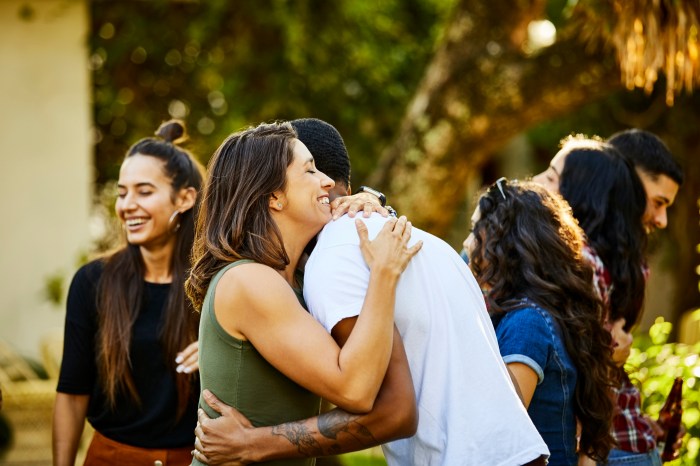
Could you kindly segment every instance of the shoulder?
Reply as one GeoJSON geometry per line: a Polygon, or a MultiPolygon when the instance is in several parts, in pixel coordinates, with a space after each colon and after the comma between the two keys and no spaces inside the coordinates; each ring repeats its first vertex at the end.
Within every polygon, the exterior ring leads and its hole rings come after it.
{"type": "Polygon", "coordinates": [[[72,282],[72,286],[92,287],[96,287],[103,274],[105,259],[98,259],[87,263],[80,267],[74,275],[72,282]]]}
{"type": "Polygon", "coordinates": [[[548,320],[549,313],[543,309],[536,306],[527,306],[506,312],[500,322],[499,327],[502,325],[508,326],[521,327],[525,326],[532,327],[549,327],[548,320]]]}
{"type": "Polygon", "coordinates": [[[274,296],[278,293],[283,290],[291,289],[278,271],[266,265],[251,262],[249,263],[244,263],[231,267],[222,274],[219,280],[215,285],[216,297],[217,302],[232,300],[247,299],[257,302],[263,301],[270,296],[274,296]]]}
{"type": "Polygon", "coordinates": [[[533,344],[550,346],[553,342],[555,333],[555,324],[549,312],[537,306],[529,306],[506,312],[495,331],[500,342],[513,339],[520,341],[526,341],[533,344]]]}

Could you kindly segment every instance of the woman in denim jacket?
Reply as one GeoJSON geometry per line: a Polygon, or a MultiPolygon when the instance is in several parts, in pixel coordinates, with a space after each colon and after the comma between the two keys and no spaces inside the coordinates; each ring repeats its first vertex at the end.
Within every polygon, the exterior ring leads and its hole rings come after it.
{"type": "Polygon", "coordinates": [[[601,324],[602,305],[593,287],[591,266],[582,258],[584,237],[563,198],[531,182],[510,182],[501,178],[481,196],[472,219],[473,230],[466,242],[470,257],[470,265],[486,294],[486,300],[494,323],[501,353],[519,389],[528,412],[551,452],[549,466],[576,465],[578,461],[576,423],[577,418],[582,426],[578,449],[594,459],[605,459],[613,443],[610,433],[613,405],[609,395],[610,375],[615,367],[611,357],[611,337],[601,324]]]}

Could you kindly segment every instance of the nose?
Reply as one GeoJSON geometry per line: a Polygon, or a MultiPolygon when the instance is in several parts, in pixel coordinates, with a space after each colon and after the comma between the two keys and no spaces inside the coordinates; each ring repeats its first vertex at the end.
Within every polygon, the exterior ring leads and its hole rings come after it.
{"type": "Polygon", "coordinates": [[[135,196],[130,193],[126,193],[122,198],[117,200],[117,207],[122,210],[127,211],[136,209],[138,207],[136,201],[135,196]]]}
{"type": "Polygon", "coordinates": [[[662,229],[666,228],[667,226],[667,211],[665,207],[662,208],[658,210],[656,217],[655,215],[655,224],[657,228],[662,229]]]}
{"type": "Polygon", "coordinates": [[[329,190],[333,189],[335,186],[335,181],[331,178],[324,174],[323,175],[321,181],[321,185],[324,189],[329,190]]]}

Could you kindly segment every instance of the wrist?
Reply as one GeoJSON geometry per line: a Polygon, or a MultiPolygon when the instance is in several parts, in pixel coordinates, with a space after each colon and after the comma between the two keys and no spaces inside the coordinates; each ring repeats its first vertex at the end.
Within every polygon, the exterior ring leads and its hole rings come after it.
{"type": "Polygon", "coordinates": [[[274,435],[270,427],[260,427],[254,428],[246,429],[245,439],[245,443],[248,447],[248,454],[245,459],[252,463],[260,463],[274,459],[274,452],[272,449],[272,444],[271,439],[278,436],[274,435]]]}
{"type": "Polygon", "coordinates": [[[376,277],[377,280],[381,280],[385,285],[393,286],[397,284],[402,272],[403,271],[395,267],[387,266],[384,264],[379,264],[375,266],[370,268],[370,275],[376,277]]]}

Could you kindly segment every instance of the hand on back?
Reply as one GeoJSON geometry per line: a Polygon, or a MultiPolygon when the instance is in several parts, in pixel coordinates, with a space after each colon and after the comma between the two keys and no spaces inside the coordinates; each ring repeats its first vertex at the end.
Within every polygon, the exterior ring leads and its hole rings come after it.
{"type": "Polygon", "coordinates": [[[404,271],[410,261],[421,248],[423,243],[420,241],[408,248],[411,235],[412,226],[404,215],[397,219],[391,218],[386,222],[374,240],[369,241],[367,227],[360,219],[356,219],[356,226],[360,241],[360,248],[364,259],[370,269],[376,272],[380,271],[393,274],[397,277],[404,271]]]}

